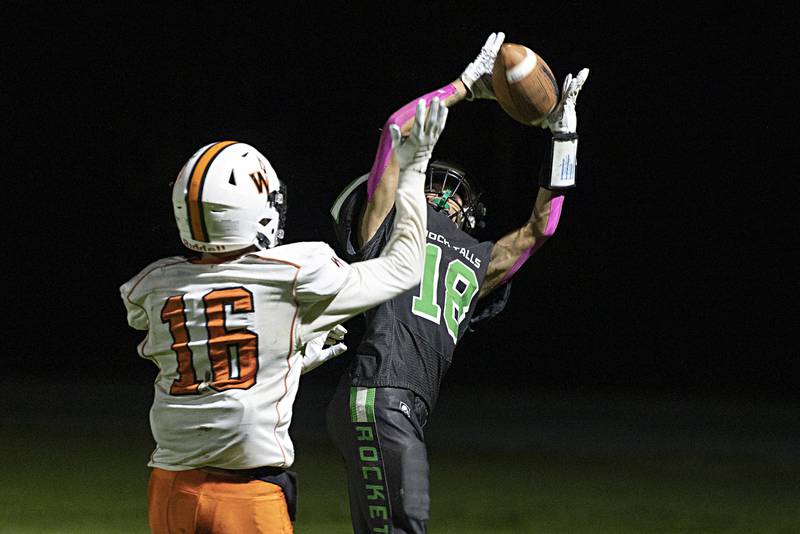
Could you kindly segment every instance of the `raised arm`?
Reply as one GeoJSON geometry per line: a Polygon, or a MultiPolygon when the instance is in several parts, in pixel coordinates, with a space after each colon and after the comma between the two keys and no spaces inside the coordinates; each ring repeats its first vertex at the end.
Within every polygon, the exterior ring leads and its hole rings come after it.
{"type": "Polygon", "coordinates": [[[589,69],[582,69],[574,79],[570,73],[565,80],[561,100],[556,108],[540,126],[551,130],[553,136],[550,156],[543,164],[544,173],[540,175],[540,186],[532,213],[525,225],[499,239],[493,249],[486,276],[480,290],[479,299],[510,279],[525,262],[533,254],[554,234],[559,223],[564,197],[559,191],[575,186],[575,179],[577,144],[577,120],[575,104],[579,92],[589,73],[589,69]]]}
{"type": "Polygon", "coordinates": [[[532,254],[536,252],[555,232],[559,221],[564,196],[553,191],[540,187],[536,199],[533,210],[529,219],[524,225],[499,239],[493,248],[486,276],[479,292],[479,299],[510,279],[532,254]]]}
{"type": "MultiPolygon", "coordinates": [[[[372,238],[394,205],[399,167],[392,156],[390,130],[393,125],[399,127],[402,134],[407,136],[413,122],[416,101],[405,105],[390,116],[383,128],[375,158],[369,175],[367,187],[368,200],[358,228],[359,245],[363,245],[372,238]]],[[[446,107],[450,107],[466,98],[477,98],[494,99],[491,87],[490,77],[496,55],[504,39],[504,33],[491,33],[475,60],[469,64],[459,78],[446,86],[429,93],[421,97],[428,105],[433,98],[438,98],[446,107]]]]}
{"type": "Polygon", "coordinates": [[[426,117],[426,100],[420,99],[417,104],[414,123],[409,136],[403,140],[399,125],[390,125],[390,133],[399,170],[398,183],[395,202],[396,214],[390,238],[379,257],[374,259],[351,264],[343,285],[332,300],[324,300],[313,305],[304,314],[304,337],[329,330],[333,325],[338,324],[368,309],[397,296],[419,283],[423,262],[423,251],[426,235],[427,214],[425,197],[423,192],[425,171],[434,146],[444,127],[448,111],[437,98],[433,98],[426,117]]]}

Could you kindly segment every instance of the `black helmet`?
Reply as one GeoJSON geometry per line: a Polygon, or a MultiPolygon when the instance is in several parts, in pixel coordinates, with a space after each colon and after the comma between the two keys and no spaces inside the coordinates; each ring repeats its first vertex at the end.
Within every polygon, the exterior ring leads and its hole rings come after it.
{"type": "Polygon", "coordinates": [[[425,192],[437,195],[431,201],[434,209],[441,210],[447,206],[448,199],[454,200],[460,207],[459,212],[450,216],[455,220],[459,228],[470,234],[484,226],[483,219],[487,210],[479,200],[483,192],[475,178],[459,165],[440,160],[430,161],[427,170],[427,176],[425,192]]]}

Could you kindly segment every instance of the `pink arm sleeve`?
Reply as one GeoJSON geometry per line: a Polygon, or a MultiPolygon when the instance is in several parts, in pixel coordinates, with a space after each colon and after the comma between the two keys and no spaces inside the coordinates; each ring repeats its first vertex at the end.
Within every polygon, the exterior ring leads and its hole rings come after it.
{"type": "MultiPolygon", "coordinates": [[[[375,190],[385,170],[388,165],[392,147],[389,129],[390,125],[395,124],[401,127],[414,116],[418,98],[404,106],[391,115],[385,124],[381,134],[375,159],[369,175],[367,188],[368,192],[368,200],[371,200],[375,190]]],[[[429,93],[421,97],[426,101],[428,106],[434,97],[438,97],[442,100],[455,93],[456,89],[454,85],[450,84],[449,85],[429,93]]]]}
{"type": "Polygon", "coordinates": [[[550,201],[551,205],[547,223],[545,230],[542,236],[536,239],[534,245],[523,252],[510,269],[506,272],[499,285],[506,283],[519,269],[527,260],[531,256],[546,242],[548,238],[554,234],[559,222],[564,196],[553,197],[550,201]]]}

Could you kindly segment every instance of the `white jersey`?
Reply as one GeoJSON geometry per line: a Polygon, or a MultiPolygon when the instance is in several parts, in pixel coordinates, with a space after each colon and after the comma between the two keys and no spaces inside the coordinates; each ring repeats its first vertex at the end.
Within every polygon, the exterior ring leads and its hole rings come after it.
{"type": "Polygon", "coordinates": [[[418,283],[422,261],[422,247],[426,219],[421,174],[415,173],[398,187],[396,206],[407,213],[396,222],[393,242],[380,258],[350,265],[339,258],[327,244],[316,242],[295,243],[245,255],[227,262],[211,262],[178,257],[166,258],[153,263],[120,288],[130,326],[148,332],[138,349],[141,356],[151,360],[159,367],[150,419],[152,432],[157,445],[148,465],[170,470],[184,470],[205,466],[238,469],[266,466],[291,467],[295,450],[288,433],[302,366],[300,349],[310,340],[343,321],[401,293],[418,283]]]}

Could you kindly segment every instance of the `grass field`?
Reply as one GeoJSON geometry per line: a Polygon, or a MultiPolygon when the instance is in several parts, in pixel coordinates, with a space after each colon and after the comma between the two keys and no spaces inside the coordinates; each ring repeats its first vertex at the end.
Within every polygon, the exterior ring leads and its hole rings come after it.
{"type": "MultiPolygon", "coordinates": [[[[515,426],[508,421],[485,426],[487,415],[475,408],[467,419],[456,397],[444,402],[428,429],[433,500],[430,533],[738,533],[800,533],[800,464],[793,405],[758,416],[759,410],[734,409],[738,422],[719,417],[730,408],[706,407],[699,415],[695,406],[626,404],[616,399],[601,405],[594,399],[574,401],[538,399],[535,413],[515,426]],[[682,411],[695,415],[689,424],[682,411]]],[[[75,417],[72,410],[61,407],[50,420],[29,412],[23,420],[2,418],[3,466],[0,490],[0,533],[146,533],[145,493],[148,473],[145,465],[152,446],[146,421],[146,407],[109,405],[95,408],[95,418],[75,417]]],[[[295,527],[297,533],[330,534],[350,532],[346,497],[340,461],[319,431],[321,397],[310,395],[298,399],[295,438],[298,456],[294,468],[300,475],[299,517],[295,527]]],[[[522,406],[508,416],[515,420],[530,407],[522,406]]]]}

